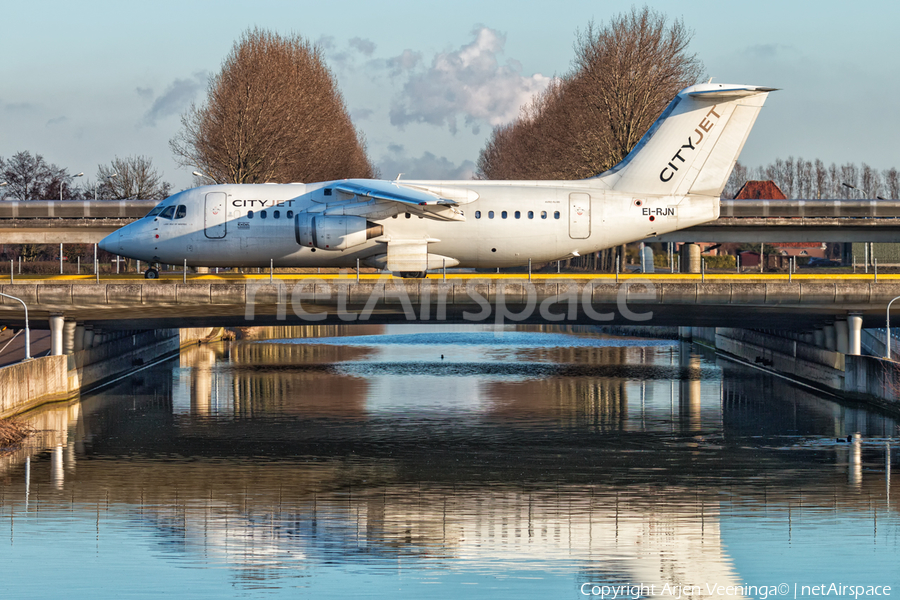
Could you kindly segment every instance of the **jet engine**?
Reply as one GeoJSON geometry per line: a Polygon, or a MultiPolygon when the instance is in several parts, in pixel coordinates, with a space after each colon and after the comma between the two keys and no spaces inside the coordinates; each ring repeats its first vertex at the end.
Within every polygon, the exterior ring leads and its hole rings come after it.
{"type": "Polygon", "coordinates": [[[323,250],[344,250],[363,244],[368,240],[383,235],[383,227],[360,216],[332,216],[299,212],[295,218],[295,234],[297,243],[302,246],[316,248],[323,250]]]}

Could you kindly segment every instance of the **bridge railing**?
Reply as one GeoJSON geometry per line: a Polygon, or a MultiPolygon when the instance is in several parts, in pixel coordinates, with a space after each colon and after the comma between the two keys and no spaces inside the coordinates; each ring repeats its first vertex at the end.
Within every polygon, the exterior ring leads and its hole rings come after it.
{"type": "Polygon", "coordinates": [[[65,219],[102,218],[130,218],[137,219],[144,216],[160,202],[156,200],[123,200],[87,201],[75,200],[53,201],[36,200],[34,201],[8,201],[0,202],[0,219],[46,219],[61,218],[65,219]]]}
{"type": "Polygon", "coordinates": [[[721,199],[720,204],[720,218],[744,217],[748,218],[775,217],[833,218],[837,217],[850,218],[900,218],[900,200],[857,200],[823,199],[808,200],[802,199],[780,200],[731,200],[721,199]]]}
{"type": "MultiPolygon", "coordinates": [[[[839,199],[745,200],[733,200],[721,199],[720,204],[720,218],[800,217],[807,218],[825,217],[862,218],[900,218],[900,200],[843,200],[839,199]]],[[[144,216],[160,201],[154,200],[107,200],[93,201],[71,200],[58,201],[52,200],[0,202],[0,219],[93,218],[139,218],[144,216]]]]}

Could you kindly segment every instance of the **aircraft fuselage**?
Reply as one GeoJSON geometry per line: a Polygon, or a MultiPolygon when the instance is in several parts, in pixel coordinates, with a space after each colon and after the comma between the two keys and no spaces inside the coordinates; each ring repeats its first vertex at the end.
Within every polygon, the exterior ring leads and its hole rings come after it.
{"type": "Polygon", "coordinates": [[[382,226],[381,234],[343,249],[301,246],[298,240],[298,215],[315,214],[332,219],[359,208],[359,201],[347,202],[323,196],[331,182],[313,184],[219,185],[189,189],[165,200],[151,214],[104,239],[104,250],[150,262],[181,264],[185,259],[190,266],[268,267],[271,259],[276,267],[353,267],[358,258],[363,265],[385,267],[388,243],[427,248],[428,268],[453,267],[491,268],[543,263],[593,252],[716,219],[718,215],[718,197],[635,196],[588,186],[586,181],[527,182],[431,181],[403,181],[401,185],[435,191],[470,200],[458,206],[463,220],[436,220],[396,206],[392,215],[378,219],[368,218],[368,223],[382,226]]]}

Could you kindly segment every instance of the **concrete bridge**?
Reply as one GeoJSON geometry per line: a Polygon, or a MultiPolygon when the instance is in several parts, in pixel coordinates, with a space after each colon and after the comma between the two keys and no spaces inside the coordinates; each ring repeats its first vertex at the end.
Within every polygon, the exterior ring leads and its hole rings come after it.
{"type": "MultiPolygon", "coordinates": [[[[646,240],[670,242],[900,242],[900,200],[799,200],[721,200],[721,218],[710,223],[646,240]]],[[[0,202],[0,243],[96,243],[113,231],[146,215],[159,202],[155,200],[65,201],[0,202]]]]}
{"type": "MultiPolygon", "coordinates": [[[[102,336],[102,332],[188,327],[335,324],[427,323],[620,324],[750,328],[789,331],[812,340],[819,334],[838,350],[858,355],[861,328],[883,327],[887,302],[900,294],[900,276],[843,275],[837,276],[782,275],[663,275],[586,275],[451,276],[407,281],[386,276],[281,275],[270,280],[268,275],[238,280],[202,275],[183,283],[181,278],[152,281],[140,279],[28,280],[0,286],[0,292],[21,298],[27,305],[32,326],[52,329],[52,353],[63,353],[85,343],[85,335],[102,336]]],[[[25,320],[21,304],[5,297],[0,304],[0,323],[21,326],[25,320]]]]}
{"type": "Polygon", "coordinates": [[[159,201],[153,200],[80,201],[17,201],[0,203],[0,242],[8,244],[33,243],[96,243],[113,231],[146,215],[159,201]]]}

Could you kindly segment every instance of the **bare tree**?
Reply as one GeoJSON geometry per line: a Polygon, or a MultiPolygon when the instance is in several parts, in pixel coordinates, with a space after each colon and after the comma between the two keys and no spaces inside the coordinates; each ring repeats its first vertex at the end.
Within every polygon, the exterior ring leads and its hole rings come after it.
{"type": "Polygon", "coordinates": [[[207,101],[202,107],[192,106],[182,118],[182,131],[169,143],[180,164],[189,168],[201,168],[219,182],[248,183],[318,181],[350,177],[372,177],[376,172],[366,155],[364,141],[351,122],[342,98],[325,63],[320,50],[298,35],[286,37],[259,29],[249,30],[236,42],[223,64],[221,72],[210,78],[207,101]]]}
{"type": "Polygon", "coordinates": [[[790,156],[782,163],[782,167],[780,173],[780,179],[779,186],[785,194],[787,198],[795,197],[796,192],[795,185],[796,182],[795,171],[796,164],[793,156],[790,156]]]}
{"type": "Polygon", "coordinates": [[[142,156],[132,156],[124,158],[117,157],[108,165],[99,165],[97,174],[98,184],[98,197],[104,199],[163,199],[170,195],[172,185],[163,181],[162,177],[152,163],[152,159],[142,156]]]}
{"type": "Polygon", "coordinates": [[[624,158],[679,90],[698,81],[702,74],[702,63],[687,49],[693,34],[679,18],[669,24],[667,17],[646,7],[615,16],[605,27],[598,27],[591,21],[585,31],[579,33],[576,40],[573,85],[590,118],[588,123],[604,123],[604,127],[590,128],[581,139],[586,158],[592,159],[594,173],[610,168],[624,158]]]}
{"type": "Polygon", "coordinates": [[[48,164],[40,154],[32,155],[27,151],[17,153],[7,160],[0,159],[0,178],[9,184],[3,188],[3,196],[21,200],[51,199],[59,197],[61,185],[64,192],[70,190],[68,194],[72,198],[72,187],[67,183],[71,179],[65,169],[60,168],[53,164],[48,164]]]}
{"type": "Polygon", "coordinates": [[[752,178],[750,174],[750,170],[744,165],[738,161],[734,167],[727,183],[723,191],[722,197],[727,198],[734,198],[740,190],[744,183],[752,178]]]}
{"type": "Polygon", "coordinates": [[[879,172],[866,163],[862,163],[860,183],[860,188],[867,198],[873,199],[881,195],[881,180],[879,172]]]}
{"type": "Polygon", "coordinates": [[[773,163],[755,168],[746,168],[740,163],[736,164],[725,190],[725,197],[733,197],[734,193],[748,180],[772,180],[778,185],[788,198],[809,198],[842,199],[865,198],[874,199],[886,195],[892,198],[900,197],[900,172],[895,168],[880,172],[865,163],[859,167],[853,163],[847,163],[839,167],[833,163],[827,168],[822,160],[809,161],[799,158],[788,157],[785,161],[777,157],[773,163]]]}
{"type": "Polygon", "coordinates": [[[828,171],[824,164],[820,159],[816,159],[814,167],[815,171],[814,175],[815,183],[815,198],[824,198],[829,197],[828,188],[828,171]]]}
{"type": "Polygon", "coordinates": [[[518,119],[509,125],[496,128],[480,156],[476,176],[485,179],[572,179],[592,176],[608,169],[623,159],[679,90],[698,81],[702,72],[702,63],[687,50],[692,34],[679,19],[671,22],[663,15],[645,7],[615,16],[605,25],[589,24],[586,30],[577,34],[572,72],[555,82],[523,109],[518,119]]]}
{"type": "Polygon", "coordinates": [[[846,199],[854,198],[860,194],[857,190],[859,183],[859,169],[854,163],[847,163],[841,166],[839,174],[840,180],[839,184],[842,188],[842,197],[846,199]]]}
{"type": "Polygon", "coordinates": [[[831,198],[833,199],[845,197],[845,192],[848,191],[847,188],[841,185],[841,176],[837,166],[833,161],[828,168],[829,188],[829,192],[827,198],[831,198]]]}
{"type": "Polygon", "coordinates": [[[886,195],[891,199],[900,199],[900,173],[896,168],[892,168],[883,172],[884,188],[886,195]]]}
{"type": "Polygon", "coordinates": [[[816,184],[814,174],[814,166],[812,162],[801,159],[798,159],[798,197],[803,198],[812,198],[816,196],[816,184]]]}

